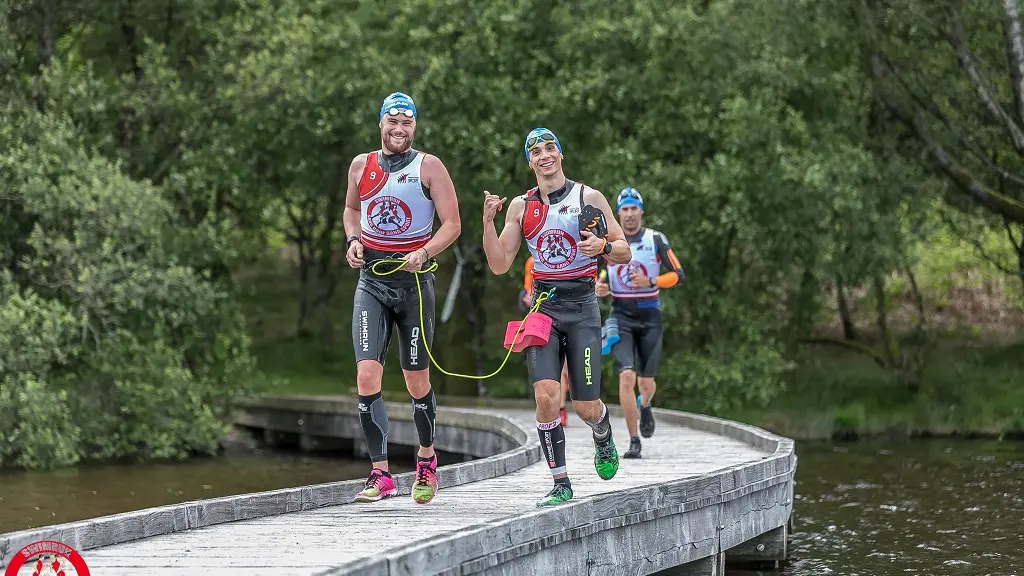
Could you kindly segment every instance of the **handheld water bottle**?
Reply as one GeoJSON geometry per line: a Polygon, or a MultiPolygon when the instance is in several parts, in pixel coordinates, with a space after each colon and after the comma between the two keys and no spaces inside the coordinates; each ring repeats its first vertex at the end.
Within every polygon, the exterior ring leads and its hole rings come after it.
{"type": "MultiPolygon", "coordinates": [[[[602,355],[608,355],[613,347],[619,340],[618,323],[616,317],[609,316],[602,327],[602,355]]],[[[599,279],[602,283],[607,281],[607,270],[601,270],[599,279]]]]}
{"type": "Polygon", "coordinates": [[[613,347],[619,340],[618,323],[615,317],[609,316],[602,328],[602,355],[608,355],[613,347]]]}

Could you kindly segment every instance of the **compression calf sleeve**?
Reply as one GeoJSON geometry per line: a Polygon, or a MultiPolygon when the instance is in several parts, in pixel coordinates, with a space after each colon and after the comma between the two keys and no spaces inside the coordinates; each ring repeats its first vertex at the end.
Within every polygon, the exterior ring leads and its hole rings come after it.
{"type": "Polygon", "coordinates": [[[565,435],[564,430],[559,419],[545,423],[538,422],[537,425],[543,453],[548,464],[552,475],[563,474],[567,473],[565,450],[565,435]]]}
{"type": "Polygon", "coordinates": [[[423,398],[413,399],[413,416],[419,439],[420,446],[425,447],[430,447],[434,444],[435,431],[436,409],[436,399],[432,389],[423,398]]]}
{"type": "Polygon", "coordinates": [[[364,436],[371,461],[375,463],[387,460],[387,441],[389,430],[389,424],[386,409],[381,392],[366,396],[360,394],[358,406],[360,423],[364,436]]]}

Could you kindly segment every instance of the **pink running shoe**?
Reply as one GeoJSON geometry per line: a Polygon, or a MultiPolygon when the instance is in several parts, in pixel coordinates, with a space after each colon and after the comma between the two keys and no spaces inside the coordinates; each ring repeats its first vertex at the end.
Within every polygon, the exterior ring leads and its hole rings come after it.
{"type": "Polygon", "coordinates": [[[430,502],[436,494],[438,484],[436,474],[437,460],[435,455],[428,461],[417,461],[416,468],[416,478],[412,487],[412,495],[415,502],[420,504],[424,504],[430,502]]]}
{"type": "Polygon", "coordinates": [[[392,477],[379,469],[373,468],[365,484],[365,488],[355,496],[354,502],[374,502],[397,495],[397,488],[392,477]]]}

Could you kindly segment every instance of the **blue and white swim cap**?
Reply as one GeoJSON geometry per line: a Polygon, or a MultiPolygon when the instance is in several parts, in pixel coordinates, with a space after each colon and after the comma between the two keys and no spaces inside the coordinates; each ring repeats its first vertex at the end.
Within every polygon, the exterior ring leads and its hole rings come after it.
{"type": "Polygon", "coordinates": [[[552,131],[543,127],[537,127],[530,132],[527,136],[524,145],[524,153],[529,163],[529,151],[536,146],[543,142],[554,142],[561,154],[562,148],[558,139],[552,131]]]}
{"type": "Polygon", "coordinates": [[[643,210],[644,205],[642,197],[636,189],[632,187],[627,187],[621,190],[617,198],[617,203],[616,212],[625,206],[634,205],[643,210]]]}
{"type": "Polygon", "coordinates": [[[385,114],[395,116],[403,113],[406,117],[416,118],[417,113],[415,103],[411,97],[401,92],[394,92],[384,99],[379,112],[379,120],[382,120],[385,114]]]}

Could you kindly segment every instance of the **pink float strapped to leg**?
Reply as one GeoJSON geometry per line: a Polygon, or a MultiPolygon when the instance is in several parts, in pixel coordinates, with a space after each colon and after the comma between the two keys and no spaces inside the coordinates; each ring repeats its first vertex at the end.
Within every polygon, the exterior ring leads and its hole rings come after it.
{"type": "Polygon", "coordinates": [[[520,352],[524,349],[531,346],[540,346],[547,343],[550,335],[552,320],[549,316],[539,312],[530,312],[524,324],[521,320],[508,322],[504,342],[504,348],[508,349],[511,345],[513,352],[520,352]],[[522,322],[523,327],[516,338],[516,333],[522,322]]]}

